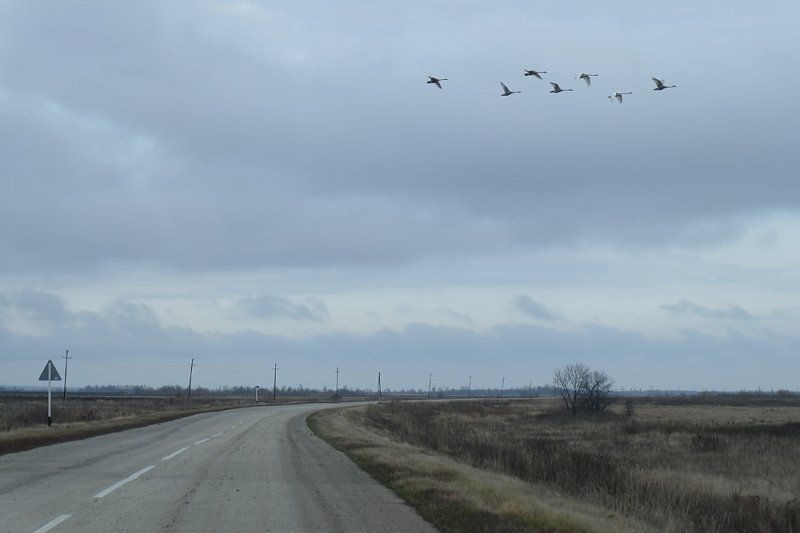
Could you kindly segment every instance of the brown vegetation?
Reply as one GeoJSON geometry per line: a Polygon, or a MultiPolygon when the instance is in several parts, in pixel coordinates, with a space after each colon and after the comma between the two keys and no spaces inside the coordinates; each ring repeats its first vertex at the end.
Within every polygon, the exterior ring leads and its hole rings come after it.
{"type": "Polygon", "coordinates": [[[441,531],[446,532],[584,532],[589,531],[615,533],[648,531],[652,528],[597,506],[573,500],[566,501],[559,495],[513,477],[478,468],[422,448],[397,441],[366,428],[365,406],[352,408],[320,411],[309,417],[309,424],[316,434],[344,452],[358,465],[396,493],[441,531]]]}
{"type": "Polygon", "coordinates": [[[720,397],[691,404],[682,399],[669,406],[642,399],[635,400],[635,409],[619,405],[606,411],[573,417],[549,401],[482,401],[406,403],[392,402],[367,407],[363,422],[386,435],[484,469],[506,474],[561,494],[565,498],[602,506],[610,511],[641,520],[661,529],[677,531],[800,531],[800,402],[795,398],[785,398],[779,403],[760,404],[758,398],[733,398],[732,405],[719,405],[720,397]]]}

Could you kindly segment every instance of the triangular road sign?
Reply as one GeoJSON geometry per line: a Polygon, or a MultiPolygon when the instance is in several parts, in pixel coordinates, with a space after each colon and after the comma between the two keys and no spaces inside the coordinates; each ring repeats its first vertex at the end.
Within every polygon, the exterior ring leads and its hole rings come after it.
{"type": "Polygon", "coordinates": [[[50,381],[48,380],[60,381],[61,378],[52,361],[53,360],[48,360],[47,364],[39,377],[39,381],[50,381]],[[48,368],[50,374],[48,378],[48,368]]]}

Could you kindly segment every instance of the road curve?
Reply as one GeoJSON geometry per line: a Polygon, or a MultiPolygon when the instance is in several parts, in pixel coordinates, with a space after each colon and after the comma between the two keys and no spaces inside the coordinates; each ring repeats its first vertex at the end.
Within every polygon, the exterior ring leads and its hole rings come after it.
{"type": "Polygon", "coordinates": [[[340,453],[313,435],[304,423],[307,416],[321,405],[295,405],[291,406],[257,407],[197,415],[179,420],[78,441],[48,446],[25,452],[0,456],[0,531],[5,532],[180,532],[306,532],[431,532],[436,531],[390,491],[373,480],[340,453]]]}

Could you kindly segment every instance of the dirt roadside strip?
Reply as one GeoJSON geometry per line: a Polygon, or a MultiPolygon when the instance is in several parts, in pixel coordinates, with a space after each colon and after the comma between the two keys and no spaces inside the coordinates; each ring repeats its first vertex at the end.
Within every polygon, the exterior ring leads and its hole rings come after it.
{"type": "Polygon", "coordinates": [[[364,406],[318,411],[309,417],[308,423],[314,433],[345,454],[366,472],[396,493],[442,532],[576,532],[581,531],[604,532],[647,531],[652,529],[597,507],[573,503],[553,492],[539,488],[509,476],[487,472],[413,446],[393,441],[360,425],[364,406]]]}

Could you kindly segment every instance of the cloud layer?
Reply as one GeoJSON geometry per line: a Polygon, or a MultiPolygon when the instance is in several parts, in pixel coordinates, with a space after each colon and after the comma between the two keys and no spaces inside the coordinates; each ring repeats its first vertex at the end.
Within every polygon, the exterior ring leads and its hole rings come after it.
{"type": "MultiPolygon", "coordinates": [[[[648,382],[653,368],[662,376],[695,375],[694,368],[730,367],[718,386],[735,386],[759,375],[768,388],[794,342],[790,326],[797,318],[800,193],[796,176],[798,57],[795,26],[800,6],[788,0],[756,6],[744,1],[674,2],[664,7],[632,1],[580,9],[551,2],[411,2],[381,8],[359,0],[328,6],[303,1],[284,6],[255,1],[42,4],[13,0],[0,5],[0,328],[5,341],[0,360],[71,349],[130,358],[134,352],[174,360],[212,348],[243,364],[264,354],[290,354],[312,367],[338,347],[339,366],[368,367],[373,358],[397,365],[424,352],[445,374],[468,353],[504,360],[538,376],[558,361],[601,354],[618,382],[648,382]],[[598,72],[590,88],[574,77],[582,71],[598,72]],[[544,81],[522,75],[526,67],[548,71],[544,81]],[[448,78],[441,90],[425,83],[428,74],[448,78]],[[606,97],[615,91],[632,91],[621,106],[606,97]],[[678,87],[653,92],[653,75],[678,87]],[[765,354],[761,373],[750,371],[755,353],[765,354]],[[500,98],[500,81],[523,93],[500,98]],[[549,80],[575,91],[550,95],[549,80]],[[552,353],[538,362],[521,354],[552,353]]],[[[4,366],[2,375],[24,379],[4,366]]]]}

